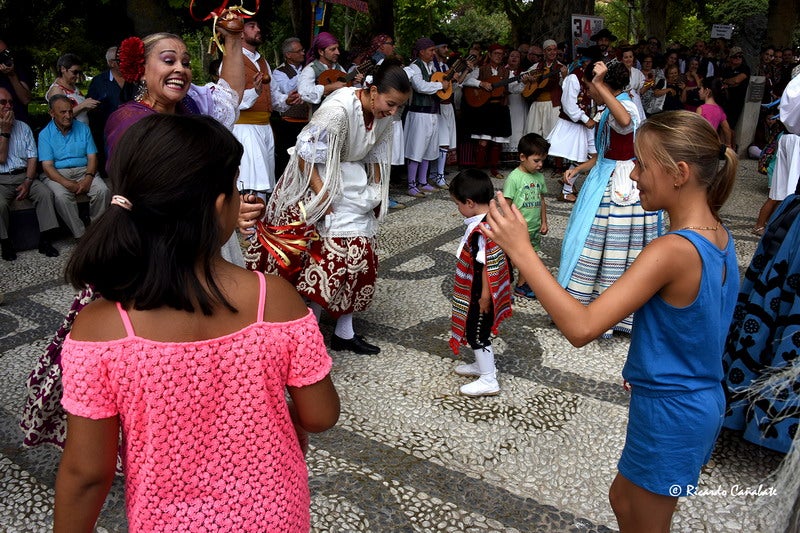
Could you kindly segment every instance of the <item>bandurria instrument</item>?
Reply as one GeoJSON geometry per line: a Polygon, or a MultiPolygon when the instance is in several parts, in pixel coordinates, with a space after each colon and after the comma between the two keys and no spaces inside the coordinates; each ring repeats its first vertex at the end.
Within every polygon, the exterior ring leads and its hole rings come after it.
{"type": "Polygon", "coordinates": [[[366,75],[372,72],[376,67],[375,63],[371,59],[367,59],[356,67],[355,69],[348,73],[342,71],[337,69],[329,69],[324,71],[317,77],[317,85],[326,85],[341,81],[345,83],[348,86],[352,86],[354,78],[360,74],[366,75]]]}
{"type": "MultiPolygon", "coordinates": [[[[459,74],[468,67],[468,63],[473,61],[477,58],[474,54],[470,54],[466,59],[462,58],[457,59],[449,70],[445,72],[434,72],[431,76],[431,82],[452,81],[452,78],[459,74]]],[[[444,88],[436,92],[437,96],[442,100],[448,100],[452,95],[453,89],[451,84],[446,91],[444,88]]]]}

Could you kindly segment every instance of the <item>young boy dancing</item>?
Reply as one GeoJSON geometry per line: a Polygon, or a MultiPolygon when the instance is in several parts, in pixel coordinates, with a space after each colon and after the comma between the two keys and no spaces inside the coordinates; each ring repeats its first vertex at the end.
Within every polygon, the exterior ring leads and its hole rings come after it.
{"type": "MultiPolygon", "coordinates": [[[[530,240],[535,251],[540,251],[541,245],[541,236],[547,234],[548,230],[546,207],[544,195],[547,191],[545,179],[540,171],[548,155],[550,145],[541,135],[530,133],[520,139],[518,146],[520,165],[510,173],[504,184],[503,195],[509,202],[517,206],[527,222],[530,240]]],[[[520,271],[514,293],[527,298],[535,298],[534,293],[520,271]]]]}
{"type": "Polygon", "coordinates": [[[498,394],[500,389],[497,379],[494,357],[489,335],[497,332],[497,328],[502,321],[511,315],[511,297],[509,268],[504,252],[493,242],[485,238],[478,228],[489,210],[489,204],[494,196],[494,189],[491,179],[485,172],[475,169],[467,169],[456,175],[449,186],[449,191],[460,212],[465,218],[466,230],[458,250],[453,296],[452,327],[450,345],[457,356],[461,344],[469,344],[474,353],[475,363],[458,365],[455,369],[457,375],[479,377],[474,381],[459,388],[461,393],[468,396],[486,396],[498,394]]]}

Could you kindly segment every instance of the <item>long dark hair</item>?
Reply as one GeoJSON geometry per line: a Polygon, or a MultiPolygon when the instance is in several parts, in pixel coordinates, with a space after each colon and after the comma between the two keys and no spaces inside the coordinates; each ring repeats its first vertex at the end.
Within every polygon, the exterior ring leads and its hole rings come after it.
{"type": "Polygon", "coordinates": [[[214,279],[213,263],[227,235],[223,235],[214,204],[221,193],[229,199],[235,190],[235,179],[242,154],[242,146],[231,133],[215,120],[210,117],[158,114],[142,118],[123,134],[112,157],[109,170],[112,193],[126,197],[132,205],[130,211],[112,204],[101,217],[92,223],[76,248],[67,266],[66,279],[78,289],[91,284],[106,298],[143,311],[165,306],[192,312],[197,305],[204,314],[211,315],[215,305],[223,305],[232,311],[237,311],[225,298],[214,279]]]}

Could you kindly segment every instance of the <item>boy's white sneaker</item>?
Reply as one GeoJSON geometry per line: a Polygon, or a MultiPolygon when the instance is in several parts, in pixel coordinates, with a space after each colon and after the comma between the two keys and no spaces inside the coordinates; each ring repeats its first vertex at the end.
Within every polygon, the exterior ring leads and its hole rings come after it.
{"type": "Polygon", "coordinates": [[[497,395],[500,390],[499,384],[496,378],[491,375],[485,375],[468,384],[461,386],[460,389],[461,394],[472,397],[489,396],[497,395]]]}
{"type": "Polygon", "coordinates": [[[472,377],[470,376],[479,377],[481,374],[477,362],[467,364],[462,364],[455,367],[454,371],[457,375],[461,376],[465,376],[472,377]]]}

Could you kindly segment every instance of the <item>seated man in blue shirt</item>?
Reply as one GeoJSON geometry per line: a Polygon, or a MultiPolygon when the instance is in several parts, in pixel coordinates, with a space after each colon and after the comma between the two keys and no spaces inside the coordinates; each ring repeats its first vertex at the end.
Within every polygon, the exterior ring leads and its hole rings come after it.
{"type": "Polygon", "coordinates": [[[71,101],[65,95],[54,95],[49,102],[50,114],[52,119],[40,133],[38,147],[47,185],[54,193],[56,210],[70,230],[75,238],[80,238],[86,229],[79,217],[76,196],[85,193],[90,197],[90,219],[94,220],[104,212],[110,202],[110,193],[102,178],[96,176],[98,163],[97,150],[89,128],[86,124],[74,120],[71,101]]]}

